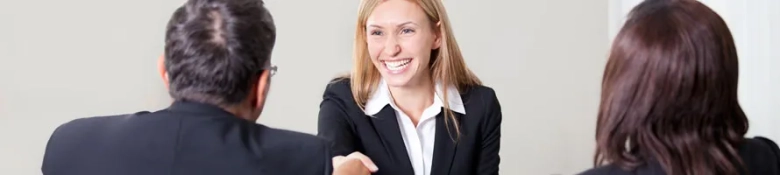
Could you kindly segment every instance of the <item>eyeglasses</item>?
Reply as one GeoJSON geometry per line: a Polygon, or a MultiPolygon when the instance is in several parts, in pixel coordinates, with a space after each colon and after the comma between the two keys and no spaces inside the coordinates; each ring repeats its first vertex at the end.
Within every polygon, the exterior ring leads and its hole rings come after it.
{"type": "Polygon", "coordinates": [[[274,76],[277,72],[278,70],[278,66],[274,65],[267,65],[269,66],[265,66],[267,67],[263,69],[268,70],[269,70],[270,76],[274,76]]]}

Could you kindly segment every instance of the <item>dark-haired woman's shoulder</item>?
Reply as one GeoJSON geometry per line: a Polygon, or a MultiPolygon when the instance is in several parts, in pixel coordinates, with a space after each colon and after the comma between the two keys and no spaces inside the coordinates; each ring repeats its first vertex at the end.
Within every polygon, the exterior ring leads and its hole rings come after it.
{"type": "Polygon", "coordinates": [[[605,165],[607,166],[603,166],[595,168],[590,169],[585,171],[578,174],[576,175],[624,175],[624,174],[628,175],[627,173],[620,169],[615,166],[611,165],[605,165]]]}
{"type": "MultiPolygon", "coordinates": [[[[754,138],[747,138],[742,144],[738,146],[738,152],[744,164],[750,175],[780,175],[780,149],[774,141],[764,137],[756,137],[754,138]]],[[[650,166],[639,166],[636,170],[632,171],[623,170],[617,166],[611,165],[602,166],[585,171],[577,175],[660,175],[664,175],[663,170],[657,162],[651,162],[650,166]]]]}
{"type": "Polygon", "coordinates": [[[773,175],[780,175],[780,149],[776,143],[770,139],[762,137],[747,138],[738,149],[741,158],[750,173],[750,174],[773,175]]]}
{"type": "Polygon", "coordinates": [[[666,174],[663,169],[658,162],[649,162],[639,166],[631,170],[624,169],[619,166],[610,164],[611,165],[606,165],[590,169],[586,171],[580,173],[577,175],[664,175],[666,174]]]}
{"type": "Polygon", "coordinates": [[[577,175],[666,175],[664,170],[660,163],[654,160],[650,160],[646,162],[631,169],[627,169],[615,164],[609,164],[590,169],[577,175]]]}

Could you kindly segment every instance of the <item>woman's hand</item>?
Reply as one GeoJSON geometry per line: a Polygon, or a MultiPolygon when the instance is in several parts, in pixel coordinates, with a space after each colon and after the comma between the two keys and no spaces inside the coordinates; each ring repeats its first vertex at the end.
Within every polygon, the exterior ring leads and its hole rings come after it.
{"type": "Polygon", "coordinates": [[[333,170],[333,175],[368,175],[378,170],[378,167],[366,156],[359,152],[354,152],[346,156],[336,156],[332,159],[334,171],[333,170]]]}

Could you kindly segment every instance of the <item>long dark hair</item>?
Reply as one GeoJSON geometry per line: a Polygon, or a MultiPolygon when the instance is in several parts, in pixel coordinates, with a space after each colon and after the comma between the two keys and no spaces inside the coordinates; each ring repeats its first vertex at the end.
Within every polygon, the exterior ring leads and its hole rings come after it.
{"type": "Polygon", "coordinates": [[[630,170],[651,162],[658,162],[668,175],[740,174],[742,163],[735,147],[742,142],[748,129],[748,121],[737,100],[738,68],[738,57],[732,36],[725,22],[710,8],[694,0],[648,0],[640,4],[631,11],[625,24],[614,41],[603,78],[601,101],[596,132],[597,148],[594,163],[596,167],[611,164],[630,170]]]}

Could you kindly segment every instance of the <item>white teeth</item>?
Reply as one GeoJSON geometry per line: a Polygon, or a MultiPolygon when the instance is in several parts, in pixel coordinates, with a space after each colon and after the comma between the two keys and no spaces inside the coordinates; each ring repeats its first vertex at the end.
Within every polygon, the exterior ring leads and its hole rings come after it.
{"type": "Polygon", "coordinates": [[[404,68],[410,64],[407,64],[411,62],[411,59],[403,59],[405,60],[393,61],[386,61],[384,62],[387,68],[394,71],[396,70],[400,70],[404,68]]]}

